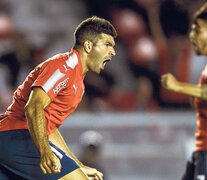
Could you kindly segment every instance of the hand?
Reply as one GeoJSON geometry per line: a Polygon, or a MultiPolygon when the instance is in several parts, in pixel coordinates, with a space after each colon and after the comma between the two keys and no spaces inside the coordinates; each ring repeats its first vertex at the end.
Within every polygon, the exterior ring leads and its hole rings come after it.
{"type": "Polygon", "coordinates": [[[90,180],[103,180],[103,174],[95,169],[96,168],[92,168],[87,166],[84,166],[80,168],[86,173],[90,180]]]}
{"type": "Polygon", "coordinates": [[[98,176],[91,176],[93,177],[89,177],[88,176],[89,180],[99,180],[98,176]]]}
{"type": "Polygon", "coordinates": [[[47,151],[49,152],[45,152],[41,154],[40,161],[40,167],[42,170],[44,174],[59,173],[61,170],[61,165],[60,161],[55,155],[52,151],[47,151]]]}
{"type": "Polygon", "coordinates": [[[162,86],[167,89],[170,90],[177,91],[177,90],[179,87],[178,82],[172,74],[169,73],[167,74],[162,75],[161,80],[162,86]]]}

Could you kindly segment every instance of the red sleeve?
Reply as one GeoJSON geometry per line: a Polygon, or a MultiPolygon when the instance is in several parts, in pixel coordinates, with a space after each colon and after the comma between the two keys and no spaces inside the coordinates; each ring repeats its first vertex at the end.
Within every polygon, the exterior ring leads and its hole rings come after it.
{"type": "Polygon", "coordinates": [[[46,62],[40,67],[40,69],[39,73],[37,77],[37,78],[32,85],[32,87],[38,86],[43,88],[44,91],[48,94],[51,99],[51,101],[56,97],[61,90],[66,88],[66,87],[70,86],[72,78],[72,71],[66,73],[64,69],[64,61],[58,60],[50,60],[46,62]]]}

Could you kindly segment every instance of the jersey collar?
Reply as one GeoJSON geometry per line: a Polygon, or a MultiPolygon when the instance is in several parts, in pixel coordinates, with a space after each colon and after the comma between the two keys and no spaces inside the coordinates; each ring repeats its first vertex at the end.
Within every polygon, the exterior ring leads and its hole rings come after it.
{"type": "Polygon", "coordinates": [[[76,54],[78,58],[78,64],[80,64],[80,69],[81,75],[83,78],[84,80],[83,71],[81,59],[79,54],[75,49],[71,49],[71,52],[76,54]]]}

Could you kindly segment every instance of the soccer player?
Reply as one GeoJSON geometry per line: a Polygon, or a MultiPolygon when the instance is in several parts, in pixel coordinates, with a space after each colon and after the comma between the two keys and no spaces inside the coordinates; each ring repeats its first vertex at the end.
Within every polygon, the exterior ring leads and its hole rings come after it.
{"type": "MultiPolygon", "coordinates": [[[[195,133],[196,145],[195,151],[192,154],[191,158],[188,160],[186,170],[182,179],[185,180],[207,180],[207,165],[206,167],[207,159],[207,100],[207,65],[203,71],[200,78],[199,85],[194,85],[177,81],[172,74],[167,74],[162,76],[162,84],[166,89],[186,94],[195,98],[194,102],[197,112],[197,132],[195,133]]],[[[195,13],[191,30],[189,37],[194,47],[195,52],[199,55],[207,55],[207,3],[206,3],[195,13]]]]}
{"type": "Polygon", "coordinates": [[[85,20],[79,24],[75,31],[75,42],[72,51],[58,54],[40,64],[32,71],[29,74],[22,85],[20,85],[14,93],[13,102],[8,108],[5,113],[0,116],[0,180],[20,178],[21,179],[44,180],[54,180],[58,179],[65,180],[75,180],[102,179],[103,174],[95,169],[83,165],[72,153],[67,146],[58,130],[58,128],[63,122],[76,108],[80,102],[84,93],[84,85],[83,81],[85,76],[88,71],[92,71],[98,73],[103,70],[106,63],[111,60],[115,53],[114,47],[115,43],[114,39],[117,35],[116,31],[112,24],[108,21],[98,17],[94,16],[85,20]]]}

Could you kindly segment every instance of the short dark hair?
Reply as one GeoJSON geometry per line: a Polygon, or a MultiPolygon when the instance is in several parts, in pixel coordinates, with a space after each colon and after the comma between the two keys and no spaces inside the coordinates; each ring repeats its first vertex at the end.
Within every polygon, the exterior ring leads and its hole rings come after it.
{"type": "Polygon", "coordinates": [[[194,20],[198,19],[198,18],[203,20],[207,22],[207,3],[206,3],[195,13],[194,18],[194,20]]]}
{"type": "Polygon", "coordinates": [[[74,47],[77,47],[83,45],[83,44],[86,40],[90,40],[91,42],[96,43],[96,38],[102,33],[104,33],[110,35],[115,38],[117,37],[117,33],[113,25],[108,21],[102,18],[96,16],[92,16],[92,17],[85,20],[80,23],[76,29],[74,33],[75,42],[74,47]]]}

